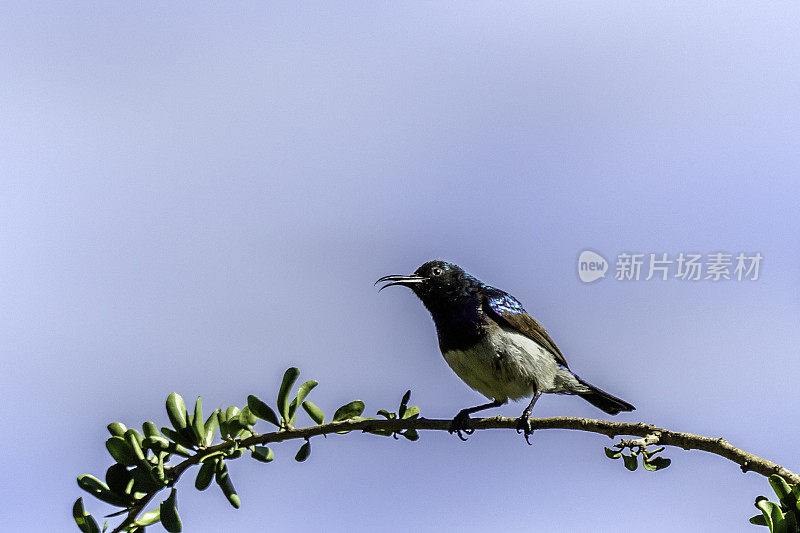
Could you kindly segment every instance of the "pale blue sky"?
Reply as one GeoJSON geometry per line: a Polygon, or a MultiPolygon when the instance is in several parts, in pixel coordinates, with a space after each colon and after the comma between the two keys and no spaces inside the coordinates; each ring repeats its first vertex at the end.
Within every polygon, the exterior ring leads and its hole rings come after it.
{"type": "MultiPolygon", "coordinates": [[[[108,421],[166,423],[163,401],[173,389],[210,407],[240,402],[251,392],[272,400],[284,368],[293,364],[320,383],[311,398],[327,412],[356,397],[366,401],[368,413],[395,406],[408,387],[426,417],[444,418],[483,400],[454,376],[438,353],[432,322],[410,291],[398,288],[377,294],[372,282],[384,274],[407,273],[432,257],[454,261],[485,281],[511,292],[547,327],[577,373],[639,408],[616,418],[719,437],[798,471],[800,226],[800,69],[800,6],[793,2],[547,3],[191,3],[26,3],[0,6],[0,346],[5,431],[0,528],[18,531],[76,531],[69,518],[79,473],[103,474],[110,461],[103,445],[108,421]],[[765,259],[757,282],[579,282],[575,258],[587,247],[612,258],[617,252],[760,252],[765,259]]],[[[463,443],[448,435],[424,433],[417,443],[353,435],[314,440],[310,461],[294,463],[295,444],[275,446],[277,460],[268,466],[242,459],[229,467],[244,504],[235,512],[215,487],[198,494],[188,478],[178,496],[185,531],[442,531],[760,531],[747,523],[755,496],[770,493],[765,479],[709,454],[667,450],[674,463],[666,472],[628,472],[603,456],[604,436],[542,430],[530,448],[513,432],[482,432],[463,443]]],[[[548,396],[537,404],[537,415],[608,416],[577,398],[548,396]]],[[[516,417],[525,405],[512,403],[496,411],[516,417]]],[[[86,498],[95,516],[110,509],[86,498]]]]}

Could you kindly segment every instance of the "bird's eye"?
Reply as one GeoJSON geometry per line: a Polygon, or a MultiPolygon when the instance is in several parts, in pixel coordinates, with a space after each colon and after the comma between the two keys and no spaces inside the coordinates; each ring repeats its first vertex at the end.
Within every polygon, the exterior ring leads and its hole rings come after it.
{"type": "Polygon", "coordinates": [[[438,276],[442,274],[443,272],[444,271],[440,268],[437,267],[432,269],[432,275],[434,276],[438,276]]]}

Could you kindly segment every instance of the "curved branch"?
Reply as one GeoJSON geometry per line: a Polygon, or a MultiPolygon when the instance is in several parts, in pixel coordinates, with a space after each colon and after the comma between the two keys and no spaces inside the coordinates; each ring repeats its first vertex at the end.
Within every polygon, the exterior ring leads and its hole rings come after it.
{"type": "MultiPolygon", "coordinates": [[[[730,460],[739,465],[743,472],[752,471],[767,477],[773,474],[779,475],[791,483],[800,483],[800,475],[766,459],[754,455],[732,445],[722,438],[713,438],[669,430],[648,424],[615,422],[574,417],[531,418],[533,429],[554,429],[577,430],[601,434],[612,438],[622,435],[645,437],[648,443],[679,447],[688,450],[695,449],[715,454],[730,460]]],[[[238,441],[241,447],[273,443],[293,439],[303,439],[345,431],[363,431],[376,430],[399,431],[407,429],[448,431],[451,420],[418,418],[414,419],[392,420],[354,419],[297,429],[292,429],[254,435],[238,441]]],[[[470,420],[470,427],[476,430],[497,429],[516,429],[518,419],[497,416],[488,418],[470,420]]],[[[229,442],[203,449],[196,455],[183,461],[173,469],[176,476],[190,466],[199,462],[210,453],[231,447],[229,442]]]]}
{"type": "MultiPolygon", "coordinates": [[[[679,447],[686,450],[700,450],[718,455],[738,464],[743,472],[752,471],[767,477],[776,473],[791,483],[800,483],[800,475],[766,459],[754,455],[732,445],[722,438],[714,438],[674,431],[643,423],[626,423],[574,417],[531,418],[532,425],[535,430],[552,429],[577,430],[605,435],[611,438],[619,436],[636,436],[641,438],[633,440],[622,440],[620,444],[626,447],[641,447],[654,444],[679,447]]],[[[166,487],[173,486],[186,469],[201,462],[203,458],[215,452],[227,450],[236,445],[243,448],[295,439],[306,439],[316,436],[344,432],[381,430],[395,432],[410,429],[448,431],[452,420],[418,418],[382,420],[357,418],[302,428],[291,428],[263,434],[255,434],[246,438],[228,440],[220,444],[199,449],[196,454],[173,467],[166,467],[170,480],[166,487]]],[[[518,419],[497,416],[488,418],[470,420],[470,427],[476,430],[501,429],[516,429],[518,419]]],[[[125,531],[156,493],[152,493],[134,506],[125,521],[116,528],[114,532],[125,531]]]]}

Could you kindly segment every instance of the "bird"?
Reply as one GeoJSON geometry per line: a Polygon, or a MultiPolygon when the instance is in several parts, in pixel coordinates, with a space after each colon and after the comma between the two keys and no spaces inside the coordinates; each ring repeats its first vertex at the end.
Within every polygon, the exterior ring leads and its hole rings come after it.
{"type": "Polygon", "coordinates": [[[577,395],[608,414],[636,410],[633,405],[592,385],[570,370],[564,355],[542,326],[526,311],[518,300],[506,292],[483,283],[455,264],[435,259],[422,264],[412,275],[390,275],[379,278],[374,284],[384,283],[379,290],[398,285],[411,289],[431,315],[436,329],[439,347],[445,361],[461,380],[492,401],[461,410],[452,420],[448,431],[463,440],[474,431],[470,426],[470,414],[507,404],[508,400],[532,398],[515,425],[518,433],[523,433],[527,444],[533,431],[530,417],[535,404],[543,393],[577,395]]]}

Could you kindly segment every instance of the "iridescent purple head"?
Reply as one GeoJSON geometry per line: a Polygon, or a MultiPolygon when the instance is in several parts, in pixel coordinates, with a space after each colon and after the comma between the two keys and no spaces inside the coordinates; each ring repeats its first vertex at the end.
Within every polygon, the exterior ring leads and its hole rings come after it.
{"type": "Polygon", "coordinates": [[[435,260],[424,263],[411,275],[391,275],[380,278],[376,283],[387,282],[380,290],[393,285],[402,285],[411,289],[429,309],[443,303],[456,301],[471,296],[478,290],[486,286],[455,264],[439,260],[435,260]]]}

